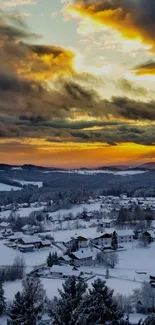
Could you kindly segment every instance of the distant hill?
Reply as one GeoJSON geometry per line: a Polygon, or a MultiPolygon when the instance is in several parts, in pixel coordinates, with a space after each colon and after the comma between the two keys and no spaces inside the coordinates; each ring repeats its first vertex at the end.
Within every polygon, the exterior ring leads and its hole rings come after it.
{"type": "Polygon", "coordinates": [[[34,165],[30,164],[18,165],[0,164],[0,170],[29,170],[33,171],[31,170],[42,171],[61,171],[65,169],[53,167],[47,167],[34,165]]]}
{"type": "Polygon", "coordinates": [[[117,171],[119,171],[128,170],[128,166],[122,166],[124,165],[120,166],[104,166],[97,168],[94,169],[102,170],[117,171]]]}
{"type": "Polygon", "coordinates": [[[154,170],[155,168],[155,162],[149,162],[144,164],[140,166],[139,167],[139,168],[148,169],[154,170]]]}
{"type": "Polygon", "coordinates": [[[47,167],[34,165],[30,164],[18,165],[0,164],[0,170],[5,170],[3,171],[12,170],[34,171],[42,172],[51,171],[57,171],[57,172],[61,171],[65,171],[72,170],[72,171],[76,170],[83,171],[96,170],[105,171],[103,170],[112,171],[119,171],[138,170],[155,170],[155,162],[149,162],[144,164],[138,165],[129,166],[127,165],[118,165],[100,166],[95,168],[83,167],[74,169],[69,169],[53,167],[47,167]]]}

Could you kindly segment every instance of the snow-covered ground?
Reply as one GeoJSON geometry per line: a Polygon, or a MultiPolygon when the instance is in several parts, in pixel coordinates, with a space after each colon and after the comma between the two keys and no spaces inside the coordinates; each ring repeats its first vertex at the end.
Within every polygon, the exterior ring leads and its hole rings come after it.
{"type": "MultiPolygon", "coordinates": [[[[27,217],[29,216],[31,212],[36,211],[42,210],[44,208],[42,207],[25,207],[21,208],[17,210],[17,214],[21,215],[19,216],[22,217],[27,217]]],[[[13,211],[9,210],[5,210],[7,211],[1,211],[0,213],[0,217],[6,218],[6,219],[11,215],[9,214],[13,211]]]]}
{"type": "Polygon", "coordinates": [[[53,219],[58,219],[59,216],[63,217],[64,216],[69,216],[67,215],[71,213],[74,217],[75,216],[79,213],[82,213],[84,209],[88,211],[87,212],[99,211],[100,209],[101,201],[99,201],[97,202],[84,204],[76,205],[72,206],[71,209],[61,209],[55,212],[49,213],[49,216],[53,217],[53,219]]]}
{"type": "Polygon", "coordinates": [[[42,187],[43,183],[44,182],[40,182],[34,181],[35,182],[31,181],[27,181],[16,179],[14,179],[12,180],[18,182],[22,185],[35,185],[39,187],[42,187]]]}
{"type": "Polygon", "coordinates": [[[36,250],[35,252],[29,252],[24,254],[17,249],[10,248],[3,244],[7,241],[5,240],[2,241],[0,241],[0,265],[11,265],[17,256],[24,257],[25,262],[27,267],[33,267],[46,263],[46,260],[49,253],[51,250],[51,253],[57,251],[58,254],[60,254],[60,251],[54,246],[53,246],[49,248],[44,248],[40,250],[36,250]]]}
{"type": "Polygon", "coordinates": [[[0,183],[0,191],[13,191],[11,190],[15,191],[23,189],[22,188],[15,186],[10,185],[2,183],[0,183]]]}
{"type": "MultiPolygon", "coordinates": [[[[155,276],[155,268],[154,259],[155,243],[152,243],[149,248],[141,248],[137,247],[137,242],[132,243],[124,244],[126,251],[119,251],[118,254],[119,262],[114,269],[109,269],[109,279],[106,280],[109,287],[114,290],[114,294],[131,295],[134,289],[140,288],[141,284],[144,280],[148,281],[150,275],[155,276]],[[146,275],[139,274],[135,272],[145,272],[146,275]]],[[[24,256],[26,263],[29,267],[38,265],[44,263],[50,250],[54,252],[55,247],[52,248],[25,254],[24,255],[20,252],[7,247],[0,240],[0,247],[1,265],[11,264],[15,256],[24,256]]],[[[42,278],[41,280],[47,292],[47,296],[51,299],[58,294],[58,289],[61,289],[64,280],[60,279],[48,279],[42,278]]],[[[14,282],[5,282],[4,285],[5,295],[8,301],[13,299],[15,293],[19,290],[21,290],[21,282],[22,281],[18,280],[14,282]]],[[[90,279],[87,283],[90,288],[92,283],[98,277],[105,280],[105,268],[96,266],[94,267],[82,267],[83,271],[90,271],[94,273],[94,278],[90,279]]],[[[134,314],[130,316],[131,321],[138,321],[142,316],[134,314]]],[[[0,324],[5,325],[5,318],[0,319],[0,324]]],[[[62,241],[62,232],[58,232],[59,236],[58,239],[62,241]]]]}
{"type": "Polygon", "coordinates": [[[51,173],[55,172],[64,173],[76,174],[87,175],[106,174],[110,174],[124,176],[130,176],[138,174],[141,174],[146,172],[148,171],[142,170],[127,170],[123,171],[107,170],[99,170],[95,169],[89,170],[82,170],[76,169],[78,170],[73,170],[57,171],[46,171],[43,173],[51,173]]]}

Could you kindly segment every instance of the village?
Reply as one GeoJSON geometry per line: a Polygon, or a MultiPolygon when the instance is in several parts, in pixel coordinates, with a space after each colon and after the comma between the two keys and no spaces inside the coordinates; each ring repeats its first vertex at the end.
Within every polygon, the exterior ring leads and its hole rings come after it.
{"type": "MultiPolygon", "coordinates": [[[[76,204],[69,209],[61,209],[50,212],[54,205],[52,201],[49,208],[47,202],[35,203],[29,205],[25,204],[2,206],[0,214],[0,245],[1,267],[4,269],[14,264],[16,259],[19,258],[24,261],[24,271],[28,276],[40,278],[45,287],[50,299],[56,295],[64,280],[73,276],[83,279],[91,286],[92,281],[97,278],[105,279],[108,285],[113,289],[115,293],[124,296],[131,296],[135,290],[139,289],[145,280],[153,289],[155,282],[155,270],[152,258],[155,247],[155,198],[149,197],[129,197],[125,194],[119,196],[100,196],[95,199],[90,197],[87,201],[76,204]]],[[[4,282],[4,287],[6,295],[9,299],[14,295],[21,284],[21,279],[17,278],[14,282],[4,282]]],[[[140,312],[143,308],[140,304],[140,312]]]]}
{"type": "Polygon", "coordinates": [[[11,249],[18,250],[23,253],[27,253],[46,250],[52,247],[59,251],[60,258],[60,262],[68,265],[81,266],[94,265],[94,255],[98,252],[109,252],[113,251],[112,242],[115,233],[118,245],[117,249],[122,250],[127,243],[141,242],[144,247],[155,241],[155,222],[154,218],[155,204],[155,198],[128,198],[125,194],[118,197],[111,196],[105,197],[99,197],[95,200],[89,198],[87,202],[74,206],[69,210],[61,210],[54,212],[46,212],[46,205],[37,203],[28,208],[20,205],[11,211],[9,206],[1,207],[0,219],[4,221],[0,221],[0,238],[3,244],[11,249]],[[35,219],[39,219],[40,221],[24,225],[19,231],[13,231],[12,226],[12,220],[27,219],[26,212],[31,215],[34,212],[35,219]],[[125,213],[128,213],[128,217],[125,220],[125,213]],[[11,215],[11,219],[8,215],[8,210],[11,215]],[[147,212],[145,218],[144,214],[145,210],[147,212]],[[132,219],[129,218],[129,212],[132,219]],[[40,219],[38,217],[40,214],[40,219]]]}

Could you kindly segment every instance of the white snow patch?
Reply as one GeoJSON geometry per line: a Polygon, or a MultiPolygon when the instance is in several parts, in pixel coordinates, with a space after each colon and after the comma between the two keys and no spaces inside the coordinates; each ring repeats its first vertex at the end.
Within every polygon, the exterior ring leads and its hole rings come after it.
{"type": "Polygon", "coordinates": [[[15,191],[23,189],[22,188],[15,186],[10,185],[2,183],[0,183],[0,191],[13,191],[11,190],[15,191]]]}
{"type": "MultiPolygon", "coordinates": [[[[45,207],[25,207],[27,208],[22,208],[17,210],[16,212],[21,216],[19,217],[27,217],[29,216],[31,212],[36,211],[44,210],[42,209],[45,207]]],[[[9,210],[4,211],[0,212],[0,217],[3,217],[7,219],[10,215],[10,213],[13,211],[9,210]]]]}
{"type": "Polygon", "coordinates": [[[22,170],[22,167],[13,167],[10,169],[15,170],[22,170]]]}
{"type": "MultiPolygon", "coordinates": [[[[133,176],[131,175],[141,174],[146,172],[148,171],[142,170],[128,170],[122,171],[106,170],[99,170],[95,169],[91,170],[80,170],[76,169],[74,170],[57,171],[49,171],[52,172],[67,173],[74,174],[89,175],[104,174],[108,174],[124,176],[133,176]]],[[[46,172],[44,173],[48,173],[50,172],[46,172]]]]}
{"type": "Polygon", "coordinates": [[[22,185],[35,185],[39,187],[42,187],[43,186],[43,182],[31,181],[26,181],[17,179],[13,179],[13,180],[18,182],[22,185]]]}

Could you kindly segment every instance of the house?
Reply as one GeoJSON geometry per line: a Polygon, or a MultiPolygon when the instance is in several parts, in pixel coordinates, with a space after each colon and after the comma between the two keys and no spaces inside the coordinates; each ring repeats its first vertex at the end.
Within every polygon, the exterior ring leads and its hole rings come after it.
{"type": "Polygon", "coordinates": [[[38,226],[32,225],[26,224],[28,225],[26,225],[22,227],[22,231],[26,234],[30,235],[34,235],[33,234],[38,232],[39,228],[38,226]]]}
{"type": "Polygon", "coordinates": [[[102,234],[101,234],[97,237],[93,239],[92,240],[93,244],[103,246],[107,246],[111,247],[112,235],[112,233],[108,233],[106,232],[102,234]]]}
{"type": "Polygon", "coordinates": [[[152,230],[148,230],[143,233],[144,239],[145,239],[149,242],[148,243],[154,242],[155,240],[155,232],[152,230]]]}
{"type": "Polygon", "coordinates": [[[18,245],[18,249],[22,252],[24,253],[28,252],[32,252],[34,249],[34,245],[18,245]]]}
{"type": "Polygon", "coordinates": [[[37,249],[42,247],[42,248],[46,247],[50,247],[51,246],[51,242],[48,240],[43,240],[37,236],[24,236],[26,237],[22,237],[18,242],[18,248],[20,245],[25,246],[32,246],[33,244],[33,248],[37,248],[37,249]]]}
{"type": "Polygon", "coordinates": [[[22,237],[18,242],[19,245],[33,245],[35,249],[36,248],[40,248],[42,246],[42,242],[41,238],[40,238],[37,236],[24,236],[26,237],[22,237]]]}
{"type": "Polygon", "coordinates": [[[51,247],[51,241],[49,240],[41,240],[41,247],[51,247]]]}
{"type": "Polygon", "coordinates": [[[15,233],[15,234],[10,236],[9,239],[10,242],[16,242],[21,240],[23,235],[22,233],[15,233]]]}
{"type": "Polygon", "coordinates": [[[63,244],[70,250],[74,249],[75,247],[75,251],[78,246],[78,243],[76,238],[73,237],[71,238],[65,242],[63,244]]]}
{"type": "Polygon", "coordinates": [[[98,230],[98,232],[105,232],[105,228],[110,228],[114,227],[115,223],[115,220],[107,218],[104,219],[100,220],[102,221],[99,221],[97,228],[98,230]]]}
{"type": "Polygon", "coordinates": [[[134,232],[132,230],[128,229],[125,229],[121,230],[117,230],[116,234],[117,232],[118,243],[122,243],[133,242],[134,240],[134,232]]]}
{"type": "Polygon", "coordinates": [[[87,238],[86,238],[82,236],[79,236],[76,238],[78,242],[78,246],[79,250],[81,248],[86,248],[88,246],[88,242],[87,238]]]}
{"type": "Polygon", "coordinates": [[[69,255],[69,256],[72,260],[73,265],[78,266],[86,265],[90,265],[92,264],[92,260],[93,256],[92,251],[89,249],[82,249],[84,250],[80,250],[76,252],[74,252],[70,254],[69,255]]]}
{"type": "Polygon", "coordinates": [[[67,248],[71,250],[75,250],[76,251],[78,249],[82,248],[86,248],[88,246],[88,242],[87,238],[86,238],[82,236],[77,236],[73,237],[69,240],[64,243],[67,248]]]}
{"type": "Polygon", "coordinates": [[[59,257],[59,262],[65,264],[70,264],[72,260],[69,256],[70,255],[64,255],[59,257]]]}
{"type": "Polygon", "coordinates": [[[72,276],[74,276],[79,277],[77,278],[83,277],[83,273],[76,268],[75,266],[67,265],[53,265],[50,270],[50,274],[55,278],[68,278],[72,276]]]}

